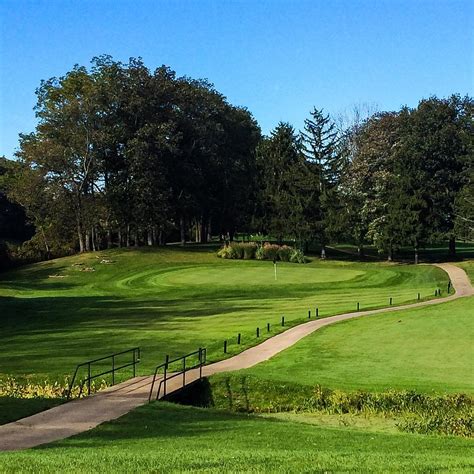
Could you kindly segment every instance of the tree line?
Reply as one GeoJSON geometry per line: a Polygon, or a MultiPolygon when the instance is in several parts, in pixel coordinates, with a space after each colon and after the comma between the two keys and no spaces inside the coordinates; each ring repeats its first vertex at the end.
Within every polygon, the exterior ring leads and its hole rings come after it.
{"type": "Polygon", "coordinates": [[[20,144],[15,161],[3,160],[5,172],[0,176],[0,191],[14,204],[23,208],[36,233],[21,247],[20,253],[45,257],[119,246],[160,245],[170,241],[207,241],[213,234],[232,241],[236,232],[270,234],[280,241],[294,239],[302,248],[317,242],[324,258],[326,245],[332,242],[352,242],[363,252],[364,245],[373,244],[390,259],[401,246],[411,246],[415,250],[433,241],[447,240],[453,253],[456,237],[473,238],[473,99],[456,95],[443,99],[432,97],[421,101],[417,107],[373,114],[363,119],[356,117],[343,124],[314,107],[300,132],[288,123],[280,123],[265,137],[248,109],[233,105],[207,81],[181,77],[165,65],[151,72],[139,58],[124,64],[104,55],[93,59],[90,68],[76,66],[64,76],[43,81],[37,90],[37,126],[33,133],[20,135],[20,144]]]}

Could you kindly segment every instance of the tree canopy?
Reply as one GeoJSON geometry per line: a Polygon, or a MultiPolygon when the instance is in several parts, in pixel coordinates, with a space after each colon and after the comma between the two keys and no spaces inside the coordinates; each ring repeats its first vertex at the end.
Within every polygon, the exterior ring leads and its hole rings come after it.
{"type": "MultiPolygon", "coordinates": [[[[313,107],[301,132],[282,121],[265,137],[248,109],[232,105],[209,81],[180,77],[166,65],[150,71],[139,57],[123,64],[106,55],[92,59],[91,67],[75,66],[65,76],[42,81],[37,90],[37,126],[33,133],[20,135],[20,145],[16,162],[0,162],[0,200],[3,224],[8,212],[19,222],[25,215],[36,233],[27,244],[45,258],[70,252],[95,250],[113,246],[152,245],[173,241],[205,242],[213,235],[232,240],[236,232],[269,234],[278,240],[293,239],[305,248],[312,241],[324,248],[330,242],[352,242],[360,248],[372,243],[390,259],[399,248],[409,246],[417,253],[419,248],[434,241],[448,240],[454,254],[456,237],[473,238],[473,157],[473,100],[469,97],[430,98],[421,100],[417,107],[377,113],[341,128],[324,110],[313,107]]],[[[30,239],[27,231],[21,239],[30,239]]]]}

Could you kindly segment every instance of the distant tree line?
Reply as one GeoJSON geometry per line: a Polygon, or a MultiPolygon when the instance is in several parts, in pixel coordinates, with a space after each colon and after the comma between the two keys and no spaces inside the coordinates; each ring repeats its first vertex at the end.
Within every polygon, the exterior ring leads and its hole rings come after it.
{"type": "Polygon", "coordinates": [[[3,160],[0,184],[0,198],[24,212],[36,232],[19,251],[34,258],[120,246],[159,245],[171,241],[207,242],[212,234],[231,241],[236,232],[272,234],[277,240],[294,239],[302,248],[317,241],[324,258],[326,245],[332,242],[351,242],[363,252],[364,245],[373,244],[390,259],[401,246],[411,246],[415,251],[432,241],[448,240],[452,254],[455,250],[455,238],[473,238],[473,100],[469,97],[431,98],[421,101],[417,108],[373,114],[363,119],[356,117],[342,125],[314,107],[300,133],[287,123],[279,123],[269,136],[262,136],[258,124],[247,109],[231,105],[208,81],[179,77],[167,66],[150,71],[140,59],[131,59],[126,65],[106,56],[93,59],[91,69],[76,66],[63,77],[43,81],[37,91],[37,125],[34,133],[21,135],[16,161],[3,160]]]}

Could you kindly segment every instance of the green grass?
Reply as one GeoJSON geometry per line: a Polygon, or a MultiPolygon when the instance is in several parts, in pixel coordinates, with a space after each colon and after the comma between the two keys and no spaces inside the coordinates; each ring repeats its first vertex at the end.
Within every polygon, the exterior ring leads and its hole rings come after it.
{"type": "Polygon", "coordinates": [[[119,419],[77,436],[47,446],[21,452],[0,454],[0,472],[74,472],[98,469],[102,472],[324,472],[342,471],[373,472],[389,471],[406,472],[429,471],[472,472],[474,468],[472,457],[472,441],[460,438],[381,433],[379,428],[367,431],[343,427],[338,428],[316,426],[306,423],[235,414],[209,409],[186,407],[159,402],[139,408],[119,419]]]}
{"type": "Polygon", "coordinates": [[[244,345],[256,344],[255,328],[272,322],[272,334],[281,329],[278,325],[283,313],[287,322],[305,321],[309,308],[319,307],[321,317],[356,309],[356,301],[360,302],[362,309],[388,305],[389,296],[397,304],[413,301],[419,291],[424,298],[432,297],[435,287],[446,288],[447,276],[442,270],[432,267],[314,260],[306,265],[279,263],[278,280],[274,282],[272,262],[218,260],[214,248],[167,248],[118,250],[70,257],[28,266],[0,275],[0,329],[2,348],[0,355],[0,379],[6,375],[56,379],[71,373],[77,363],[138,345],[142,350],[141,373],[150,373],[155,365],[163,361],[165,354],[178,355],[207,345],[211,359],[222,357],[222,340],[228,338],[230,353],[242,349],[235,344],[236,333],[242,332],[244,345]],[[95,272],[81,272],[81,263],[86,267],[94,267],[95,272]],[[113,260],[113,264],[100,264],[102,257],[113,260]],[[57,274],[64,278],[50,278],[57,274]]]}
{"type": "Polygon", "coordinates": [[[468,275],[470,279],[472,284],[474,285],[474,260],[469,260],[471,261],[460,262],[462,263],[456,264],[465,270],[468,275]]]}
{"type": "Polygon", "coordinates": [[[22,399],[11,397],[0,397],[0,425],[23,418],[53,407],[63,402],[59,399],[49,398],[20,398],[22,399]]]}
{"type": "Polygon", "coordinates": [[[384,391],[390,389],[404,390],[409,389],[424,392],[457,392],[474,393],[474,347],[472,343],[474,334],[474,298],[463,298],[449,303],[376,315],[336,324],[319,330],[273,358],[241,373],[266,379],[350,390],[384,391]]]}

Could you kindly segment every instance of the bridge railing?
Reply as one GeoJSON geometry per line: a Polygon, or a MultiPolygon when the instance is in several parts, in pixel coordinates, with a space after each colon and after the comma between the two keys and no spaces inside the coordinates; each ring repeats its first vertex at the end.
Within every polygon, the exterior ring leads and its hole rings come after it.
{"type": "Polygon", "coordinates": [[[162,387],[163,389],[163,396],[166,396],[167,392],[167,382],[171,379],[182,376],[182,387],[186,386],[186,373],[191,370],[199,369],[199,379],[202,379],[202,368],[206,361],[207,352],[205,348],[199,348],[198,350],[170,360],[168,355],[166,356],[165,363],[158,365],[155,369],[149,395],[149,403],[153,398],[154,388],[160,373],[163,372],[163,376],[159,382],[155,400],[159,399],[161,392],[162,387]],[[177,366],[179,370],[174,370],[170,373],[170,366],[177,366]],[[191,365],[189,362],[191,359],[191,365]]]}

